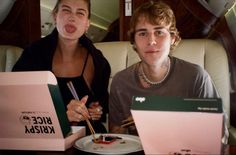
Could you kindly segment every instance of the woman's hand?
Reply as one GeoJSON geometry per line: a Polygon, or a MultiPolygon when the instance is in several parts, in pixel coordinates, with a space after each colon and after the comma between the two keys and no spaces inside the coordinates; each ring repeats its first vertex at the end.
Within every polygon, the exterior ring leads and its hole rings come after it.
{"type": "Polygon", "coordinates": [[[78,122],[83,121],[87,118],[91,118],[90,117],[88,110],[85,105],[87,101],[88,97],[89,96],[85,96],[80,100],[71,100],[70,102],[67,106],[67,116],[70,122],[78,122]]]}
{"type": "Polygon", "coordinates": [[[103,109],[100,105],[99,102],[92,102],[89,106],[88,111],[92,120],[99,120],[100,119],[102,114],[103,114],[103,109]]]}

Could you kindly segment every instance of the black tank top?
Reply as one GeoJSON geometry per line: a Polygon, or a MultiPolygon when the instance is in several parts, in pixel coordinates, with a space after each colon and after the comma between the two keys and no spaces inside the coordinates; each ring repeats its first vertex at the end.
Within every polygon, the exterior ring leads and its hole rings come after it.
{"type": "MultiPolygon", "coordinates": [[[[90,102],[97,101],[97,99],[95,95],[91,89],[88,86],[83,76],[84,70],[85,70],[89,54],[88,52],[86,58],[81,75],[77,77],[56,77],[58,82],[59,87],[61,92],[62,97],[64,101],[65,107],[67,109],[66,107],[73,98],[74,100],[74,98],[69,89],[67,85],[67,82],[72,81],[73,84],[78,95],[78,96],[80,99],[86,95],[90,96],[89,97],[86,104],[86,107],[88,107],[90,102]]],[[[91,121],[92,124],[96,133],[106,133],[107,131],[101,121],[91,121]]],[[[86,126],[86,135],[90,135],[91,133],[87,125],[86,121],[82,121],[77,124],[81,126],[86,126]]]]}
{"type": "MultiPolygon", "coordinates": [[[[91,103],[92,101],[96,101],[96,97],[95,97],[93,92],[88,86],[83,76],[85,68],[86,68],[87,61],[88,59],[89,54],[88,52],[86,58],[81,75],[77,77],[57,77],[58,84],[64,101],[65,106],[74,98],[69,89],[67,85],[67,82],[72,81],[73,84],[78,95],[78,96],[80,99],[86,95],[90,96],[89,97],[87,103],[91,103]]],[[[88,104],[85,105],[88,107],[88,104]]]]}

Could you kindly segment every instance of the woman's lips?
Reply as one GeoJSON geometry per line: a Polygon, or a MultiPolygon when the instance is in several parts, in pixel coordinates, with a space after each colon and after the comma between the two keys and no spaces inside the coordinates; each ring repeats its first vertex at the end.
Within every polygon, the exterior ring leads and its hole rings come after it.
{"type": "Polygon", "coordinates": [[[67,24],[65,27],[66,32],[69,33],[73,33],[78,29],[73,25],[67,24]]]}

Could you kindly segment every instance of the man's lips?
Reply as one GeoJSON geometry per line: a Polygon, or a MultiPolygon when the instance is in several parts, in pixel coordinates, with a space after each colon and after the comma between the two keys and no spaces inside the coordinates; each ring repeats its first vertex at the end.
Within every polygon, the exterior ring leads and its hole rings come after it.
{"type": "Polygon", "coordinates": [[[157,50],[147,50],[149,51],[145,51],[145,53],[156,53],[160,51],[157,50]]]}

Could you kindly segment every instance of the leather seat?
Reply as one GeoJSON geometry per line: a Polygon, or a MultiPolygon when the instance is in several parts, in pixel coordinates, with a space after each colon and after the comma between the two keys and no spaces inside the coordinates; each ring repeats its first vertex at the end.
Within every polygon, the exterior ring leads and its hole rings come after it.
{"type": "MultiPolygon", "coordinates": [[[[186,39],[181,41],[179,45],[171,54],[177,57],[197,64],[205,68],[212,78],[217,90],[222,98],[224,109],[230,117],[230,75],[228,63],[228,58],[225,50],[221,44],[216,41],[211,40],[207,39],[186,39]]],[[[104,55],[108,60],[111,66],[111,72],[110,83],[112,80],[112,78],[117,72],[122,70],[139,61],[140,60],[136,53],[133,49],[131,44],[127,41],[118,41],[114,42],[109,42],[95,43],[95,46],[102,51],[104,55]]],[[[13,46],[8,46],[0,45],[0,71],[5,72],[10,71],[18,58],[22,52],[21,48],[13,46]]],[[[230,132],[229,143],[236,143],[236,128],[230,125],[230,119],[227,119],[227,125],[230,132]]]]}
{"type": "MultiPolygon", "coordinates": [[[[230,115],[230,75],[228,63],[228,58],[225,50],[221,44],[216,41],[208,39],[183,39],[175,50],[171,52],[172,55],[185,60],[199,65],[203,67],[210,75],[222,99],[224,108],[224,109],[229,117],[230,115]]],[[[112,72],[110,82],[111,82],[113,76],[119,71],[126,68],[131,65],[139,61],[139,59],[136,53],[133,49],[129,42],[123,41],[116,42],[95,43],[96,47],[100,49],[108,60],[112,68],[112,72]]],[[[227,125],[229,129],[230,135],[229,139],[229,143],[236,143],[236,129],[230,125],[230,118],[228,117],[227,121],[227,125]]]]}
{"type": "Polygon", "coordinates": [[[7,72],[11,71],[13,66],[18,59],[21,54],[23,50],[22,48],[14,46],[8,45],[0,45],[0,72],[7,72]]]}

